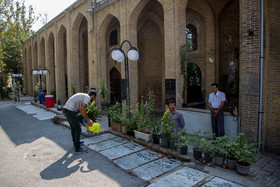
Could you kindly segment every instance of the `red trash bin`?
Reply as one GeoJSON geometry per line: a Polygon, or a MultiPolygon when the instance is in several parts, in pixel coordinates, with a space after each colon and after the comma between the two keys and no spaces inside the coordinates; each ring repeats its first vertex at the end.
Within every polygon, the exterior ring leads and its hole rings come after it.
{"type": "Polygon", "coordinates": [[[46,95],[45,98],[45,104],[46,108],[49,108],[54,107],[54,96],[52,95],[46,95]]]}

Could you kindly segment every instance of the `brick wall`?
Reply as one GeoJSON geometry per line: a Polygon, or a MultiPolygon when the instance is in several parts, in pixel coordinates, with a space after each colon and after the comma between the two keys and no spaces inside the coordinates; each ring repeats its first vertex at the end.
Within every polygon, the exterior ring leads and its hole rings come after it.
{"type": "Polygon", "coordinates": [[[265,26],[266,42],[265,46],[264,73],[264,99],[265,103],[264,110],[264,134],[263,132],[265,142],[264,143],[264,147],[265,151],[274,152],[280,154],[280,91],[280,53],[279,55],[280,47],[280,32],[280,1],[274,0],[266,0],[265,3],[265,26]]]}
{"type": "Polygon", "coordinates": [[[248,0],[246,1],[240,1],[240,33],[240,85],[240,92],[239,101],[241,121],[241,131],[245,133],[248,138],[252,141],[256,141],[257,137],[258,119],[259,88],[259,68],[260,46],[260,2],[253,0],[248,0]],[[249,30],[253,32],[252,36],[249,35],[249,30]]]}

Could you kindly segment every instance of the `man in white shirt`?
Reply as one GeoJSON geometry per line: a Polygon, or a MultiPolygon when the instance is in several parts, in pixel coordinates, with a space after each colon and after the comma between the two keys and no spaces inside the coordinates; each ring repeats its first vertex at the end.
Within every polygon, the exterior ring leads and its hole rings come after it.
{"type": "Polygon", "coordinates": [[[78,93],[69,98],[68,100],[64,106],[62,111],[64,115],[68,121],[70,125],[72,138],[75,148],[75,152],[76,154],[87,153],[87,150],[84,149],[80,147],[80,144],[84,142],[80,142],[80,136],[81,130],[80,121],[77,115],[78,110],[86,120],[89,125],[92,126],[93,122],[87,115],[86,112],[86,106],[95,99],[96,95],[95,91],[92,90],[88,92],[88,94],[82,93],[78,93]]]}
{"type": "Polygon", "coordinates": [[[216,83],[212,83],[211,86],[212,91],[213,91],[209,96],[209,107],[211,111],[211,117],[212,131],[217,137],[222,136],[224,136],[225,132],[224,131],[224,114],[223,109],[226,99],[226,98],[225,94],[218,89],[219,85],[216,83]]]}

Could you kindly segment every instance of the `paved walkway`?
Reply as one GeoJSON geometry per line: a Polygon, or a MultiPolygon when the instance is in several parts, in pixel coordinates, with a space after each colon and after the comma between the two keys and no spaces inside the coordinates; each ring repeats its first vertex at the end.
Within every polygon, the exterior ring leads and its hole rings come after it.
{"type": "MultiPolygon", "coordinates": [[[[103,116],[99,122],[100,122],[102,128],[98,134],[92,134],[88,132],[85,127],[82,127],[82,134],[86,137],[84,145],[93,150],[98,152],[106,157],[123,169],[133,174],[146,181],[150,181],[150,186],[170,186],[174,185],[179,186],[259,186],[280,186],[280,156],[274,155],[275,154],[264,153],[258,157],[256,164],[251,167],[250,174],[247,176],[242,176],[231,170],[215,166],[212,164],[203,164],[200,162],[193,160],[191,152],[189,152],[187,156],[183,156],[171,150],[167,149],[159,148],[159,146],[149,143],[145,146],[145,142],[137,140],[128,136],[122,135],[110,130],[106,116],[103,116]],[[174,157],[178,157],[180,160],[167,157],[168,153],[174,157]],[[192,162],[185,162],[181,160],[189,160],[192,162]],[[162,152],[167,154],[162,154],[158,152],[162,152]]],[[[19,107],[18,108],[42,120],[52,118],[56,115],[62,115],[61,111],[57,111],[56,107],[47,109],[43,106],[32,102],[32,106],[29,102],[24,105],[19,107]],[[40,109],[48,110],[47,114],[40,109]]],[[[64,121],[59,123],[69,128],[69,123],[64,121]]]]}

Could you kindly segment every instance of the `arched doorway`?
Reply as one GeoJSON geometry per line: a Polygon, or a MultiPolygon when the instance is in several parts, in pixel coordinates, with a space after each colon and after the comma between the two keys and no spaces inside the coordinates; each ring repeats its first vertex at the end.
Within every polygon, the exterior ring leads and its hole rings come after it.
{"type": "Polygon", "coordinates": [[[142,11],[138,19],[137,27],[138,31],[138,39],[137,44],[139,49],[143,55],[141,61],[138,65],[138,86],[139,86],[138,99],[140,102],[142,96],[147,97],[149,90],[152,90],[156,96],[154,108],[156,112],[162,112],[164,109],[165,101],[163,98],[164,83],[165,79],[164,64],[164,58],[163,25],[163,7],[158,1],[152,0],[145,7],[142,11]]]}
{"type": "Polygon", "coordinates": [[[121,87],[120,83],[121,79],[121,75],[119,71],[114,67],[110,70],[110,85],[111,91],[110,98],[111,104],[114,104],[117,100],[117,102],[121,102],[121,87]]]}
{"type": "Polygon", "coordinates": [[[199,67],[196,64],[192,63],[188,63],[187,68],[187,86],[188,94],[187,96],[188,106],[195,106],[201,104],[199,103],[203,103],[203,99],[204,97],[201,88],[201,84],[202,80],[201,71],[199,67]]]}

